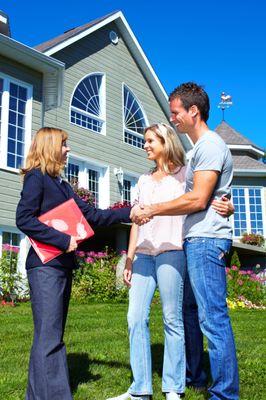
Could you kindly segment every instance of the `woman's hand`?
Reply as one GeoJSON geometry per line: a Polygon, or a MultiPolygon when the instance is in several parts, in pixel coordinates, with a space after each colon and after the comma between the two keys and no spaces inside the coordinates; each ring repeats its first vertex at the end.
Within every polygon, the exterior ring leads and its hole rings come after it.
{"type": "Polygon", "coordinates": [[[123,280],[125,284],[129,287],[131,286],[132,268],[132,260],[129,258],[127,258],[123,274],[123,280]]]}
{"type": "Polygon", "coordinates": [[[228,217],[232,215],[233,214],[235,210],[233,205],[231,201],[225,196],[222,196],[222,198],[218,200],[212,200],[211,204],[212,208],[214,208],[216,212],[224,217],[228,217]]]}
{"type": "Polygon", "coordinates": [[[71,238],[68,249],[67,248],[66,253],[68,253],[76,250],[78,246],[77,240],[81,238],[77,237],[71,236],[71,238]]]}

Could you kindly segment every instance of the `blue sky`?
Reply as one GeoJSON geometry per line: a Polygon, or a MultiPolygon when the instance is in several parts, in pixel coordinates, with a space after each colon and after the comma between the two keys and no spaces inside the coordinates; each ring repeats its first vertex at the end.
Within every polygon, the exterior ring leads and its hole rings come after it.
{"type": "Polygon", "coordinates": [[[40,43],[58,35],[71,28],[78,26],[116,10],[122,11],[156,72],[167,93],[183,81],[193,80],[204,85],[210,97],[211,105],[210,127],[215,128],[221,121],[221,111],[217,108],[222,90],[232,95],[233,105],[225,114],[225,120],[238,131],[262,148],[266,148],[266,111],[265,107],[266,93],[266,6],[265,0],[256,0],[252,2],[248,0],[201,1],[193,0],[189,2],[173,0],[165,0],[156,4],[151,1],[96,0],[92,1],[78,0],[73,1],[63,0],[47,0],[40,2],[33,0],[21,1],[1,0],[0,8],[10,16],[12,38],[31,46],[40,43]]]}

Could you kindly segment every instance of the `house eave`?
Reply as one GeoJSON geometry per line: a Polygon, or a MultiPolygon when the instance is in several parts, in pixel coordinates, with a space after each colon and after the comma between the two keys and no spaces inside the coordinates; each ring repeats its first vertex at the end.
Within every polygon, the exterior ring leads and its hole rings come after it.
{"type": "Polygon", "coordinates": [[[252,169],[234,169],[234,176],[238,176],[255,177],[266,177],[266,168],[265,170],[261,169],[262,170],[256,169],[258,170],[252,169]]]}
{"type": "Polygon", "coordinates": [[[246,150],[254,154],[260,158],[264,155],[264,151],[260,149],[255,147],[252,145],[244,145],[236,144],[238,145],[232,144],[228,144],[229,149],[235,150],[239,150],[241,151],[246,150]]]}
{"type": "Polygon", "coordinates": [[[26,66],[34,70],[43,74],[43,98],[45,111],[46,110],[62,105],[63,93],[63,87],[64,71],[65,65],[60,61],[46,55],[7,36],[0,34],[0,53],[7,58],[26,66]]]}

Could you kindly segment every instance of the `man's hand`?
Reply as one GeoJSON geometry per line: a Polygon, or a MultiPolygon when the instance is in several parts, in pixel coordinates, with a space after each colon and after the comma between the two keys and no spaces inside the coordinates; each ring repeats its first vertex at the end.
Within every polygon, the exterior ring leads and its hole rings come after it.
{"type": "Polygon", "coordinates": [[[68,249],[67,248],[66,253],[68,253],[76,250],[78,246],[78,245],[77,241],[81,238],[77,237],[71,236],[71,238],[68,249]]]}
{"type": "Polygon", "coordinates": [[[138,225],[142,225],[150,221],[152,217],[151,208],[151,206],[139,205],[136,206],[135,205],[131,211],[130,217],[132,221],[138,225]]]}
{"type": "Polygon", "coordinates": [[[129,287],[131,286],[132,270],[132,260],[129,258],[127,258],[123,274],[123,280],[125,284],[129,287]]]}
{"type": "Polygon", "coordinates": [[[212,208],[214,208],[217,213],[224,217],[229,217],[233,214],[235,210],[233,205],[231,201],[225,196],[222,196],[222,198],[218,200],[212,200],[211,204],[212,208]]]}

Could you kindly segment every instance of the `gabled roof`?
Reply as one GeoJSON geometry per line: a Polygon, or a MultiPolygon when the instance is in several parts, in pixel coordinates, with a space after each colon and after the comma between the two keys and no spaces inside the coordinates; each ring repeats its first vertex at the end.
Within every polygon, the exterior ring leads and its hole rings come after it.
{"type": "Polygon", "coordinates": [[[223,120],[215,129],[215,130],[222,138],[228,146],[230,149],[251,151],[252,153],[256,154],[257,158],[261,158],[264,154],[263,150],[233,128],[227,123],[223,120]]]}
{"type": "MultiPolygon", "coordinates": [[[[79,27],[72,29],[57,37],[35,47],[38,50],[49,56],[54,54],[73,43],[74,43],[101,28],[112,22],[114,22],[122,35],[125,42],[131,53],[149,84],[157,100],[161,106],[165,114],[169,117],[169,112],[168,97],[163,87],[135,36],[121,11],[117,11],[79,27]]],[[[182,135],[181,138],[182,143],[186,151],[192,148],[191,143],[186,135],[182,135]]]]}
{"type": "Polygon", "coordinates": [[[46,110],[61,105],[62,97],[63,85],[64,63],[51,57],[46,56],[38,51],[0,33],[0,54],[6,57],[43,74],[43,82],[44,104],[46,110]]]}
{"type": "Polygon", "coordinates": [[[53,49],[58,45],[65,45],[64,47],[68,45],[67,43],[66,43],[68,39],[74,38],[76,39],[73,41],[80,40],[75,38],[77,35],[81,33],[85,32],[90,28],[94,27],[94,26],[99,24],[103,21],[104,21],[110,17],[117,14],[117,12],[114,12],[97,19],[78,27],[73,28],[68,30],[62,34],[54,38],[35,46],[35,49],[46,54],[50,49],[52,53],[59,50],[53,49]]]}

